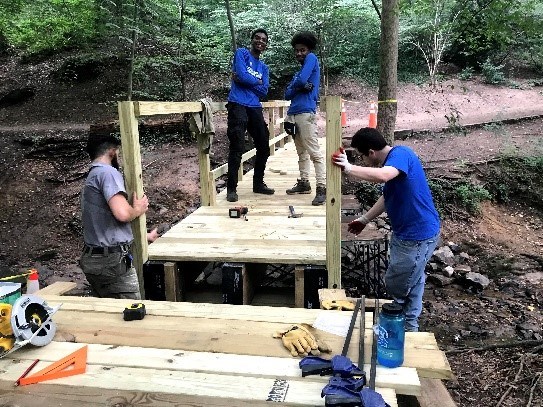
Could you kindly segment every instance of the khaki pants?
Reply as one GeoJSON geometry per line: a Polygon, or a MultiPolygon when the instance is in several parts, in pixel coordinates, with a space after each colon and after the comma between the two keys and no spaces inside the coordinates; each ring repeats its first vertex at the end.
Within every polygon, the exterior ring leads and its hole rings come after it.
{"type": "Polygon", "coordinates": [[[316,181],[317,185],[326,186],[326,176],[325,171],[326,167],[323,154],[318,143],[316,118],[316,114],[312,113],[303,113],[295,115],[287,116],[286,120],[295,123],[298,130],[294,140],[299,159],[298,161],[300,174],[300,179],[309,180],[310,164],[310,160],[314,164],[316,176],[316,181]]]}

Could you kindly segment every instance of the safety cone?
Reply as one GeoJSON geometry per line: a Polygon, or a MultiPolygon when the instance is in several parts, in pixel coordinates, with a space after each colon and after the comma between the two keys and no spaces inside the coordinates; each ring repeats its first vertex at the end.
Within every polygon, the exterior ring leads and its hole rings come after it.
{"type": "Polygon", "coordinates": [[[37,269],[31,269],[29,275],[27,279],[26,294],[33,294],[39,290],[39,278],[37,269]]]}
{"type": "Polygon", "coordinates": [[[345,104],[342,100],[341,120],[341,125],[342,127],[346,127],[347,125],[347,120],[345,104]]]}
{"type": "Polygon", "coordinates": [[[376,128],[377,126],[377,119],[376,104],[375,102],[371,102],[370,104],[370,108],[369,121],[368,127],[372,128],[376,128]]]}

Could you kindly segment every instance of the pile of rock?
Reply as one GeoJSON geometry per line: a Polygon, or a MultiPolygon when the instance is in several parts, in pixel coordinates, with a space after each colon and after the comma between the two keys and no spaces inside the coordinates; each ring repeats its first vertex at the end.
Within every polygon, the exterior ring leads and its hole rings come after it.
{"type": "Polygon", "coordinates": [[[480,292],[488,286],[490,281],[485,275],[478,273],[478,267],[469,265],[471,258],[468,253],[461,251],[461,247],[453,242],[450,242],[437,248],[434,252],[427,266],[426,271],[428,274],[427,281],[435,286],[442,287],[452,284],[460,284],[466,288],[474,292],[480,292]]]}

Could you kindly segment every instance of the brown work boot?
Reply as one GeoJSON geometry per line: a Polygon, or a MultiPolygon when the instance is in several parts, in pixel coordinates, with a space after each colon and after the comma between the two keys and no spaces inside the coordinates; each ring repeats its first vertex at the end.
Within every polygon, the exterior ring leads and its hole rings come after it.
{"type": "Polygon", "coordinates": [[[301,194],[307,194],[311,193],[311,187],[309,181],[309,180],[302,179],[298,179],[296,184],[291,189],[287,189],[286,192],[288,195],[301,194]]]}
{"type": "Polygon", "coordinates": [[[316,191],[316,195],[312,202],[313,207],[314,206],[318,206],[323,205],[326,203],[326,187],[322,185],[317,185],[316,191]]]}
{"type": "Polygon", "coordinates": [[[270,188],[263,182],[259,183],[253,183],[253,192],[256,193],[264,194],[269,195],[273,195],[275,191],[274,189],[270,188]]]}

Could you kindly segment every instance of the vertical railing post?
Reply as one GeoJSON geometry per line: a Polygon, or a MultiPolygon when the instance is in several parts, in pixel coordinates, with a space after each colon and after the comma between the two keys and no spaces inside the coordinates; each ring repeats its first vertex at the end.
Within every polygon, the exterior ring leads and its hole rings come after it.
{"type": "MultiPolygon", "coordinates": [[[[137,197],[141,198],[144,193],[143,187],[141,157],[138,124],[135,111],[136,102],[125,101],[118,104],[119,119],[123,161],[123,169],[125,180],[125,185],[129,200],[132,201],[133,193],[136,192],[137,197]]],[[[137,272],[140,288],[142,298],[145,298],[143,275],[143,265],[148,259],[147,249],[148,249],[146,222],[146,215],[143,214],[131,222],[134,239],[132,246],[133,263],[137,272]]]]}
{"type": "Polygon", "coordinates": [[[326,196],[326,262],[328,274],[328,288],[341,288],[341,169],[331,163],[331,154],[341,146],[342,139],[341,116],[341,98],[338,96],[329,96],[325,97],[326,119],[326,196]]]}
{"type": "MultiPolygon", "coordinates": [[[[269,139],[271,139],[275,137],[275,108],[273,107],[269,107],[268,110],[268,123],[269,139]]],[[[274,155],[275,153],[275,143],[270,146],[270,156],[274,155]]]]}

